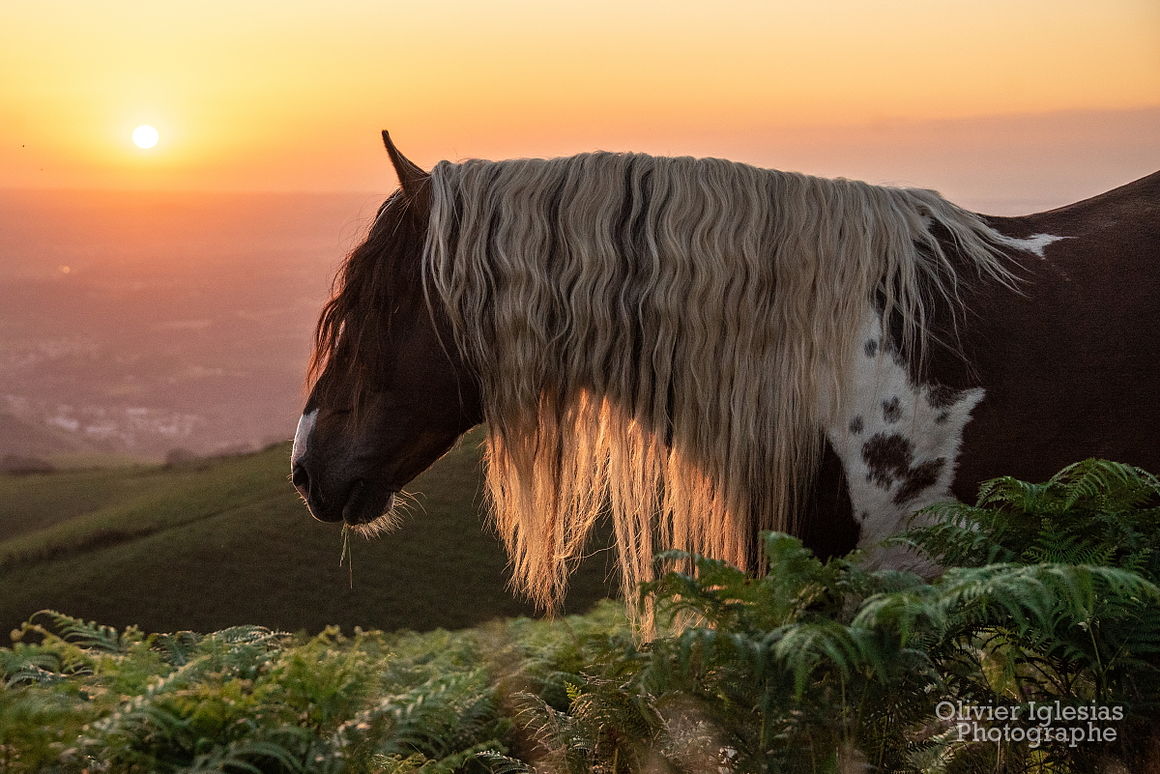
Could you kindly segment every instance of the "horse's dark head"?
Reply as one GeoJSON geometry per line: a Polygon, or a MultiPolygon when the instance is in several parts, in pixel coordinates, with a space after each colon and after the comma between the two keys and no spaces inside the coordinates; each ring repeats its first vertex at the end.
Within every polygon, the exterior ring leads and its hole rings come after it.
{"type": "Polygon", "coordinates": [[[292,481],[316,519],[356,526],[370,525],[389,512],[400,489],[447,451],[464,431],[482,420],[477,380],[465,369],[438,304],[428,305],[421,264],[429,210],[428,175],[397,152],[385,131],[383,137],[402,186],[381,207],[365,241],[352,252],[337,276],[333,295],[320,314],[310,369],[312,388],[296,433],[292,458],[292,481]]]}

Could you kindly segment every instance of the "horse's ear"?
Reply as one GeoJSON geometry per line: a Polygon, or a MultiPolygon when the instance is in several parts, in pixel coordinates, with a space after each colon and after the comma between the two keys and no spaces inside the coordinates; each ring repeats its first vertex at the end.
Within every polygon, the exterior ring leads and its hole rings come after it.
{"type": "Polygon", "coordinates": [[[429,178],[429,174],[405,157],[395,146],[387,130],[382,130],[383,141],[403,191],[409,196],[416,197],[424,195],[429,178]]]}

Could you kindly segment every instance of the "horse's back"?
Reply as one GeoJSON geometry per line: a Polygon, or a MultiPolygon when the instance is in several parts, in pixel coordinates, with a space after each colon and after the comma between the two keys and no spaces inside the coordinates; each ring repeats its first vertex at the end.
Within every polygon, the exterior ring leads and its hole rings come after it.
{"type": "MultiPolygon", "coordinates": [[[[1006,234],[1023,237],[1039,234],[1058,235],[1085,242],[1085,247],[1072,253],[1077,256],[1093,256],[1089,249],[1105,246],[1103,252],[1117,252],[1155,260],[1157,240],[1160,236],[1160,171],[1112,190],[1070,205],[1039,213],[1020,217],[990,219],[1006,234]]],[[[1107,260],[1116,260],[1116,255],[1108,255],[1107,260]]]]}
{"type": "Polygon", "coordinates": [[[1091,456],[1108,457],[1160,472],[1160,351],[1160,172],[1095,197],[1050,211],[1016,218],[987,218],[990,223],[1007,236],[1027,240],[1032,249],[1011,251],[1023,281],[1018,293],[991,286],[976,289],[967,300],[970,311],[962,327],[969,368],[950,371],[987,391],[966,429],[955,494],[970,499],[979,481],[1002,473],[1041,480],[1068,463],[1091,456]]]}

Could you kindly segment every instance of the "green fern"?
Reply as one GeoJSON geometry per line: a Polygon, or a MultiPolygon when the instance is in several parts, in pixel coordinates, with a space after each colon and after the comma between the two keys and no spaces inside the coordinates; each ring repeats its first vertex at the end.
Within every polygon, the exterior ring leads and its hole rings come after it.
{"type": "Polygon", "coordinates": [[[946,566],[977,566],[997,562],[1099,564],[1133,570],[1155,583],[1160,583],[1160,481],[1151,473],[1129,465],[1098,459],[1090,459],[1067,466],[1043,484],[1033,484],[1004,476],[982,484],[976,506],[953,503],[938,504],[921,512],[932,524],[910,529],[899,541],[920,550],[946,566]]]}

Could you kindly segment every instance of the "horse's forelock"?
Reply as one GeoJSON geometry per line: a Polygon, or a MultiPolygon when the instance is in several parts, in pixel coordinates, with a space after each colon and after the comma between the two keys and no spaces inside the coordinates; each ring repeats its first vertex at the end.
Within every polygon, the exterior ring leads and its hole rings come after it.
{"type": "Polygon", "coordinates": [[[391,299],[401,293],[413,292],[417,286],[423,226],[408,197],[399,190],[387,198],[380,207],[364,241],[351,251],[337,271],[332,283],[331,296],[322,309],[315,328],[312,351],[307,372],[307,388],[322,389],[322,399],[344,399],[356,404],[381,374],[391,332],[391,299]]]}

